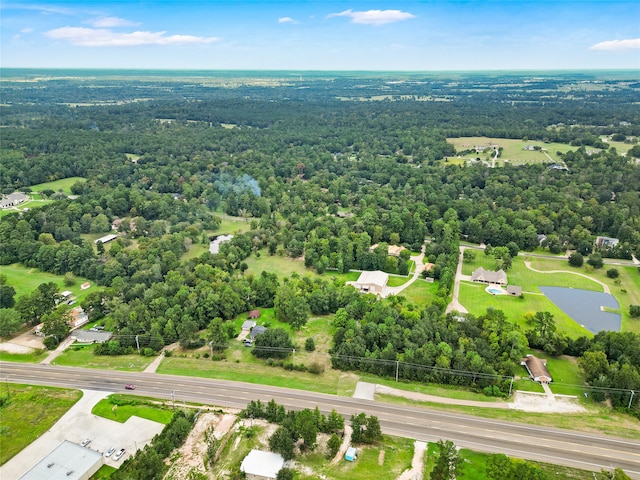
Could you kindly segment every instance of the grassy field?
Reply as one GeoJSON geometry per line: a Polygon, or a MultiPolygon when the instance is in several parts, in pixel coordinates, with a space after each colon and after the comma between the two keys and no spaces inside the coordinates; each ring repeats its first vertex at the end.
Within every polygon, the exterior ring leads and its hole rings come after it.
{"type": "MultiPolygon", "coordinates": [[[[580,268],[571,267],[566,260],[535,257],[528,257],[524,254],[514,258],[512,267],[508,272],[509,284],[522,286],[524,299],[508,296],[491,296],[484,291],[485,285],[468,282],[460,282],[460,302],[472,313],[478,315],[484,313],[489,306],[504,311],[508,318],[526,327],[522,319],[527,312],[548,311],[553,314],[560,330],[573,337],[592,334],[578,324],[558,308],[539,290],[538,286],[557,286],[603,292],[603,287],[598,281],[605,283],[622,306],[618,312],[622,315],[622,330],[640,332],[640,321],[631,319],[628,314],[628,306],[634,302],[640,302],[640,275],[635,267],[616,266],[621,276],[615,281],[606,276],[607,266],[599,270],[584,267],[580,268]],[[526,267],[524,261],[530,262],[532,268],[545,272],[557,270],[567,271],[562,273],[538,273],[526,267]],[[588,278],[576,274],[586,275],[588,278]]],[[[478,252],[473,262],[463,262],[463,274],[469,275],[477,268],[481,266],[488,269],[496,269],[495,259],[478,252]]]]}
{"type": "MultiPolygon", "coordinates": [[[[555,270],[566,270],[582,274],[606,284],[609,288],[611,293],[618,301],[621,309],[613,312],[621,314],[621,330],[640,333],[640,319],[632,319],[629,315],[629,305],[634,304],[640,304],[640,272],[637,266],[617,266],[605,265],[600,269],[594,269],[588,265],[578,268],[570,267],[567,262],[550,259],[529,257],[533,268],[544,271],[555,270]],[[615,279],[607,278],[606,271],[614,267],[619,273],[619,277],[615,279]]],[[[568,286],[574,288],[581,288],[589,290],[603,291],[603,287],[594,281],[581,284],[580,276],[573,274],[571,279],[566,279],[564,283],[557,286],[568,286]]],[[[556,278],[561,274],[537,274],[544,275],[540,285],[556,286],[555,284],[542,283],[543,279],[556,278]]]]}
{"type": "Polygon", "coordinates": [[[408,302],[419,307],[424,307],[431,302],[433,298],[434,298],[439,286],[437,282],[430,283],[420,279],[418,280],[401,292],[399,296],[405,297],[408,302]]]}
{"type": "Polygon", "coordinates": [[[159,407],[158,404],[144,398],[130,395],[112,394],[98,402],[92,409],[92,414],[122,423],[126,422],[131,416],[135,416],[167,425],[173,417],[173,412],[166,408],[159,407]],[[113,408],[117,405],[117,408],[113,408]]]}
{"type": "MultiPolygon", "coordinates": [[[[499,139],[484,137],[462,137],[458,138],[448,138],[447,142],[453,145],[457,151],[462,151],[481,145],[488,146],[489,144],[504,148],[501,155],[496,165],[504,165],[505,160],[512,164],[541,163],[548,163],[561,161],[557,155],[558,151],[565,153],[576,148],[569,145],[557,143],[545,143],[538,141],[525,141],[521,139],[499,139]],[[550,160],[544,152],[534,150],[532,151],[523,149],[528,145],[537,146],[547,150],[550,160]]],[[[474,158],[479,157],[483,159],[488,155],[493,156],[493,153],[466,154],[465,158],[474,158]]],[[[455,158],[448,159],[453,162],[455,158]]]]}
{"type": "Polygon", "coordinates": [[[0,408],[0,446],[0,465],[4,464],[15,455],[45,432],[82,397],[82,391],[57,388],[7,383],[0,386],[0,395],[5,397],[9,394],[9,402],[0,408]]]}
{"type": "Polygon", "coordinates": [[[309,276],[319,277],[319,275],[313,271],[306,268],[302,259],[295,259],[288,257],[275,255],[271,256],[266,249],[261,249],[259,257],[252,255],[245,260],[249,268],[247,272],[255,275],[259,275],[263,271],[277,274],[279,278],[290,277],[293,272],[302,277],[309,276]]]}
{"type": "Polygon", "coordinates": [[[37,363],[41,361],[46,357],[48,352],[45,350],[38,350],[28,354],[17,354],[1,351],[0,352],[0,361],[9,362],[32,363],[37,363]]]}
{"type": "Polygon", "coordinates": [[[76,183],[80,181],[85,181],[86,179],[82,177],[71,177],[49,182],[43,183],[30,186],[32,192],[39,192],[45,190],[52,190],[56,192],[62,192],[68,195],[72,194],[71,190],[71,186],[76,183]]]}
{"type": "Polygon", "coordinates": [[[108,480],[115,471],[117,471],[117,468],[105,464],[100,467],[100,468],[91,478],[90,480],[108,480]]]}
{"type": "MultiPolygon", "coordinates": [[[[459,469],[456,478],[467,480],[483,480],[491,478],[486,475],[486,465],[491,455],[466,449],[459,449],[459,456],[463,461],[459,469]]],[[[549,477],[561,478],[567,480],[593,480],[593,473],[588,471],[538,462],[531,462],[538,465],[549,477]]],[[[426,468],[430,472],[437,457],[437,446],[433,443],[428,444],[426,468]]]]}
{"type": "Polygon", "coordinates": [[[489,307],[503,311],[509,320],[519,325],[524,329],[529,329],[530,325],[526,323],[524,315],[529,312],[534,313],[538,311],[548,311],[554,316],[558,330],[574,338],[585,335],[592,336],[590,332],[574,321],[541,293],[524,293],[523,298],[504,295],[493,296],[485,292],[485,285],[468,282],[461,282],[459,296],[460,302],[474,315],[484,315],[489,307]]]}
{"type": "Polygon", "coordinates": [[[144,357],[136,354],[115,356],[94,355],[95,345],[72,345],[56,358],[52,364],[63,366],[72,366],[112,370],[133,371],[142,371],[153,361],[154,357],[144,357]]]}
{"type": "Polygon", "coordinates": [[[328,466],[327,458],[319,453],[312,453],[296,458],[300,463],[312,469],[317,474],[312,476],[301,474],[296,478],[301,479],[315,479],[322,475],[327,478],[338,480],[369,480],[373,478],[381,480],[395,480],[405,470],[411,467],[414,447],[412,439],[388,436],[384,436],[382,442],[377,445],[358,446],[358,456],[355,462],[341,461],[333,466],[328,466]],[[379,464],[380,451],[384,451],[384,459],[382,465],[379,464]]]}
{"type": "Polygon", "coordinates": [[[76,283],[69,287],[64,285],[64,277],[60,275],[55,275],[47,272],[43,272],[37,269],[24,267],[18,264],[11,265],[4,265],[0,266],[0,274],[6,275],[7,279],[7,284],[13,287],[16,291],[16,300],[22,295],[32,291],[39,285],[43,283],[52,282],[56,283],[59,287],[59,291],[69,290],[76,296],[78,304],[87,295],[97,289],[93,283],[90,289],[84,290],[80,290],[80,285],[89,280],[81,277],[76,277],[76,283]]]}

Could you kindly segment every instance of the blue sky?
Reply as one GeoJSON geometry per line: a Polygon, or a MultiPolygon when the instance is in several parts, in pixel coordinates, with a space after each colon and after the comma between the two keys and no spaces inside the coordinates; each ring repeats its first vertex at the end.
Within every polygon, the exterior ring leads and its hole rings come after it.
{"type": "Polygon", "coordinates": [[[188,0],[24,1],[0,0],[0,67],[71,68],[361,70],[399,70],[412,71],[457,70],[607,69],[614,68],[640,69],[640,1],[590,1],[537,0],[523,1],[472,0],[464,1],[328,1],[314,0],[246,1],[188,0]]]}

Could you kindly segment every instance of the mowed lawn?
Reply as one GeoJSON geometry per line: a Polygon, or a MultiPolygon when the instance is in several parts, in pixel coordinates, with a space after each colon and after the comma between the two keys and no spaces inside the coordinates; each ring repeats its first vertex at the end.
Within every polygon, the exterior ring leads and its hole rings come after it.
{"type": "Polygon", "coordinates": [[[7,383],[3,383],[0,391],[0,395],[9,397],[8,403],[0,408],[0,465],[4,464],[10,459],[45,432],[82,397],[82,391],[57,388],[7,383]]]}
{"type": "MultiPolygon", "coordinates": [[[[308,366],[318,363],[325,370],[319,374],[302,371],[292,372],[276,366],[269,366],[266,360],[257,358],[251,354],[251,348],[246,347],[239,341],[235,339],[229,341],[229,346],[221,355],[216,353],[216,361],[204,356],[209,354],[209,347],[206,346],[196,350],[184,350],[179,348],[163,359],[157,371],[159,373],[243,381],[250,383],[278,386],[343,395],[351,395],[355,389],[357,374],[332,369],[329,354],[333,331],[331,325],[332,315],[310,318],[305,326],[300,331],[292,331],[289,325],[278,321],[273,315],[273,309],[261,309],[261,316],[258,320],[258,325],[264,325],[270,328],[283,328],[290,333],[295,347],[295,352],[283,361],[291,364],[308,366]],[[315,350],[311,352],[305,351],[305,342],[307,338],[314,338],[315,350]]],[[[235,320],[237,327],[247,318],[245,313],[235,320]]]]}
{"type": "Polygon", "coordinates": [[[302,277],[307,276],[311,276],[320,277],[313,271],[306,268],[302,259],[295,259],[288,257],[276,255],[270,255],[265,248],[260,251],[260,257],[256,257],[255,254],[250,255],[245,261],[249,267],[247,272],[257,276],[263,271],[277,274],[281,280],[285,277],[290,277],[294,272],[302,277]]]}
{"type": "Polygon", "coordinates": [[[32,192],[40,192],[44,190],[53,190],[55,193],[60,191],[68,195],[72,194],[71,190],[71,186],[80,181],[84,181],[87,180],[83,177],[68,177],[70,178],[59,179],[59,180],[43,183],[30,186],[32,192]]]}
{"type": "MultiPolygon", "coordinates": [[[[604,292],[604,288],[600,281],[608,286],[612,295],[617,299],[620,305],[619,310],[612,312],[622,314],[622,331],[640,332],[640,319],[634,319],[629,316],[629,305],[640,304],[640,272],[636,266],[619,266],[605,265],[600,269],[594,269],[586,264],[579,268],[570,266],[567,260],[562,258],[555,259],[529,256],[522,252],[518,257],[514,258],[512,267],[507,273],[510,285],[518,285],[522,287],[524,299],[506,296],[491,296],[484,291],[484,285],[461,281],[460,294],[460,301],[472,313],[477,315],[485,312],[488,307],[502,309],[506,315],[518,324],[526,312],[549,311],[554,315],[559,328],[570,336],[591,335],[587,330],[581,327],[543,295],[538,286],[555,286],[604,292]],[[616,279],[609,278],[605,272],[612,268],[618,270],[620,276],[616,279]],[[544,273],[536,272],[526,267],[525,260],[534,269],[544,273]]],[[[486,269],[495,270],[496,264],[493,257],[484,255],[483,251],[475,251],[476,256],[473,262],[464,261],[462,274],[469,275],[477,268],[481,266],[486,269]]]]}
{"type": "Polygon", "coordinates": [[[69,290],[78,298],[77,304],[88,294],[96,289],[95,283],[89,282],[92,286],[88,289],[82,291],[79,286],[90,280],[80,277],[76,277],[76,283],[71,286],[64,285],[63,276],[40,271],[39,269],[24,267],[18,264],[0,266],[0,274],[7,276],[7,284],[13,287],[16,291],[16,299],[23,295],[36,289],[40,284],[51,282],[56,283],[60,291],[69,290]]]}
{"type": "Polygon", "coordinates": [[[111,370],[132,371],[142,371],[153,361],[155,357],[146,357],[135,354],[114,356],[94,354],[95,345],[77,345],[73,344],[53,361],[53,365],[70,366],[111,370]]]}
{"type": "MultiPolygon", "coordinates": [[[[510,285],[522,286],[523,298],[504,295],[493,296],[485,292],[486,285],[469,282],[460,282],[460,301],[473,315],[483,315],[488,308],[501,309],[509,319],[526,329],[531,327],[524,322],[524,315],[530,312],[547,311],[553,314],[559,330],[574,338],[585,335],[593,336],[586,328],[582,327],[556,306],[539,290],[538,286],[554,286],[578,288],[603,292],[603,287],[595,281],[570,273],[539,273],[527,268],[524,263],[526,257],[520,256],[514,258],[512,267],[507,273],[510,285]]],[[[475,262],[465,262],[463,266],[463,273],[469,275],[472,271],[481,266],[490,269],[496,269],[495,262],[492,257],[486,256],[481,252],[477,252],[475,262]]],[[[538,262],[538,258],[529,257],[532,267],[541,270],[571,270],[567,262],[548,259],[542,259],[553,264],[551,269],[546,263],[538,262]]]]}

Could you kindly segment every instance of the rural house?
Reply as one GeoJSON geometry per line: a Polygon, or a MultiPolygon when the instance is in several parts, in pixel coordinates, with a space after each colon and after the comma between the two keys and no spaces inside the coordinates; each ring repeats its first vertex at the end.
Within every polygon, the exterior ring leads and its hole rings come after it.
{"type": "Polygon", "coordinates": [[[0,208],[7,208],[16,206],[27,201],[29,197],[25,194],[21,192],[15,192],[5,196],[5,197],[0,200],[0,208]]]}
{"type": "Polygon", "coordinates": [[[521,360],[521,365],[525,366],[532,380],[541,383],[552,383],[552,378],[546,366],[547,362],[546,360],[537,358],[533,355],[529,354],[521,360]]]}
{"type": "Polygon", "coordinates": [[[471,281],[476,282],[491,284],[506,285],[508,282],[506,273],[501,269],[496,272],[496,271],[485,270],[484,268],[480,267],[474,271],[471,276],[471,281]]]}

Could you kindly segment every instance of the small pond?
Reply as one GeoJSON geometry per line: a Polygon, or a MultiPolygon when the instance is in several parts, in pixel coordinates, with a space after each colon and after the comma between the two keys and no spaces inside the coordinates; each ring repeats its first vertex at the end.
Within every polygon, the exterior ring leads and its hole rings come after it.
{"type": "Polygon", "coordinates": [[[610,294],[586,290],[561,287],[539,287],[540,290],[557,306],[575,321],[593,333],[596,333],[603,330],[608,331],[620,331],[621,319],[621,315],[603,311],[601,307],[606,307],[612,309],[620,309],[618,301],[610,294]]]}

